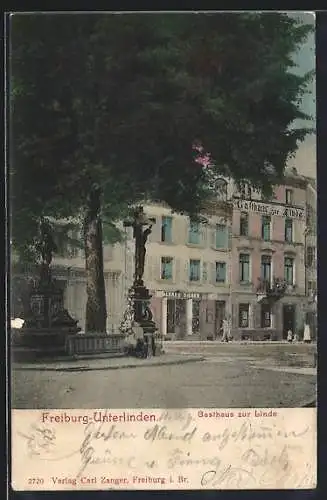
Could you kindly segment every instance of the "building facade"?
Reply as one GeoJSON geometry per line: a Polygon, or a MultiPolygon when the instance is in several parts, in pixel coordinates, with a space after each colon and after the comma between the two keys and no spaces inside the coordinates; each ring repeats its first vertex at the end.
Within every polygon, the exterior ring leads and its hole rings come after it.
{"type": "MultiPolygon", "coordinates": [[[[235,339],[250,338],[258,334],[263,338],[285,338],[289,329],[301,335],[304,324],[309,291],[316,288],[316,265],[315,228],[312,221],[308,233],[308,217],[315,221],[312,198],[312,191],[308,190],[308,180],[292,172],[287,177],[286,184],[275,188],[273,198],[269,201],[261,199],[261,194],[245,186],[239,191],[231,180],[227,182],[218,199],[208,203],[201,223],[192,222],[187,216],[175,213],[162,204],[143,205],[145,213],[156,220],[147,243],[144,280],[152,295],[152,308],[158,329],[166,339],[214,339],[220,337],[222,320],[226,318],[231,320],[232,334],[235,339]],[[285,290],[273,300],[267,300],[277,282],[285,283],[285,290]]],[[[107,332],[117,331],[126,305],[128,290],[133,283],[134,261],[134,245],[131,228],[124,228],[121,222],[124,238],[122,243],[104,246],[104,265],[107,306],[107,332]]],[[[66,306],[83,330],[85,323],[86,293],[85,264],[82,250],[71,249],[56,256],[54,260],[54,275],[60,281],[65,292],[66,306]]]]}
{"type": "Polygon", "coordinates": [[[297,175],[287,177],[286,185],[278,186],[274,189],[274,198],[269,201],[263,201],[257,192],[248,192],[242,198],[238,193],[233,196],[233,240],[232,247],[233,277],[232,282],[233,328],[235,337],[246,336],[246,330],[262,331],[263,338],[265,329],[274,338],[286,338],[288,329],[299,333],[303,327],[304,318],[302,313],[305,300],[305,261],[306,195],[306,182],[297,175]],[[276,283],[286,283],[285,293],[276,300],[272,301],[265,300],[265,291],[272,290],[276,283]]]}
{"type": "Polygon", "coordinates": [[[158,205],[144,206],[146,213],[156,219],[147,247],[147,257],[144,280],[152,294],[152,308],[155,320],[165,338],[175,339],[188,338],[215,338],[219,333],[220,325],[226,314],[231,314],[230,292],[231,288],[231,252],[232,208],[231,204],[217,202],[210,203],[204,215],[206,222],[201,224],[190,221],[188,217],[171,212],[169,208],[158,205]]]}

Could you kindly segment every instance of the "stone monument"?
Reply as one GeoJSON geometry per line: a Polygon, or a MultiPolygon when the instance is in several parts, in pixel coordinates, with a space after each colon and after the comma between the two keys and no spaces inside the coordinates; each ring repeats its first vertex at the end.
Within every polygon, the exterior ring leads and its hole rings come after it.
{"type": "Polygon", "coordinates": [[[150,307],[151,296],[143,281],[144,270],[146,251],[146,245],[148,237],[151,233],[152,227],[155,222],[155,218],[148,218],[144,212],[142,207],[137,207],[134,212],[132,220],[124,221],[124,227],[133,227],[133,235],[135,242],[135,268],[133,285],[128,293],[128,305],[122,322],[120,328],[122,332],[128,332],[132,327],[135,321],[143,328],[144,338],[148,355],[155,355],[156,349],[155,338],[155,334],[157,330],[150,307]]]}
{"type": "Polygon", "coordinates": [[[66,336],[78,333],[81,329],[77,325],[77,321],[75,321],[64,307],[63,289],[59,285],[52,277],[51,269],[52,255],[56,251],[56,247],[52,234],[52,229],[49,223],[46,219],[42,218],[40,222],[39,234],[39,238],[36,244],[36,249],[40,257],[40,271],[39,278],[33,281],[30,285],[28,292],[28,296],[29,300],[25,302],[24,311],[24,322],[22,327],[16,335],[13,335],[13,351],[18,348],[25,348],[36,355],[34,356],[50,354],[65,354],[66,336]]]}

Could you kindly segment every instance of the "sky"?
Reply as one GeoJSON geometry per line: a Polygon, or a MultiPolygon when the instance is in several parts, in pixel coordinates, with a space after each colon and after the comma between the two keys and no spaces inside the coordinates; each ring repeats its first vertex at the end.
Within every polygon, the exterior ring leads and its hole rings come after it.
{"type": "MultiPolygon", "coordinates": [[[[310,134],[303,143],[301,143],[295,157],[290,162],[290,166],[295,166],[300,174],[316,178],[316,138],[315,134],[310,134]]],[[[303,74],[311,70],[315,69],[315,33],[312,33],[294,57],[295,62],[298,65],[297,70],[299,74],[303,74]]],[[[308,92],[304,97],[302,104],[303,111],[313,116],[313,120],[312,123],[306,121],[306,125],[315,127],[316,113],[316,83],[314,78],[308,87],[308,92]]],[[[297,13],[291,15],[295,15],[305,23],[315,25],[315,15],[312,13],[297,13]]]]}

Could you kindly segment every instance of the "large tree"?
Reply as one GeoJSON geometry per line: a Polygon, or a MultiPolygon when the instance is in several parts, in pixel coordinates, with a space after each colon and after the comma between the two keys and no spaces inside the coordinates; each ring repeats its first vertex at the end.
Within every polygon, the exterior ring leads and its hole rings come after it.
{"type": "Polygon", "coordinates": [[[273,182],[282,177],[286,162],[309,130],[292,128],[294,120],[307,118],[300,110],[300,101],[310,75],[299,76],[292,73],[292,54],[305,39],[310,29],[284,14],[267,14],[111,15],[16,15],[12,17],[11,69],[12,79],[12,192],[13,240],[16,247],[25,249],[34,236],[37,218],[42,214],[65,216],[82,214],[88,297],[86,316],[86,330],[105,330],[106,317],[102,249],[102,217],[109,217],[113,221],[124,213],[129,205],[143,199],[161,199],[174,209],[194,216],[200,211],[207,197],[206,169],[200,168],[193,145],[198,144],[210,154],[212,169],[215,175],[229,175],[239,182],[246,181],[268,193],[273,182]]]}

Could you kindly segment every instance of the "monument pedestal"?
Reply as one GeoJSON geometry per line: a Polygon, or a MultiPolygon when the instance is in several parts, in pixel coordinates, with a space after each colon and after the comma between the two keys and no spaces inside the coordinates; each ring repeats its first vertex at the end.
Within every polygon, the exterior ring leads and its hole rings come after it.
{"type": "Polygon", "coordinates": [[[153,320],[153,316],[152,312],[150,308],[150,301],[152,296],[149,294],[149,290],[142,284],[135,284],[133,287],[133,292],[134,320],[142,327],[146,346],[147,356],[156,356],[156,347],[155,336],[157,329],[155,322],[153,320]]]}
{"type": "Polygon", "coordinates": [[[157,328],[155,323],[153,320],[153,315],[150,306],[151,295],[149,294],[149,290],[144,286],[143,281],[139,283],[135,283],[130,289],[128,293],[128,304],[121,324],[120,329],[126,336],[132,332],[134,323],[136,323],[143,329],[143,339],[145,344],[144,357],[153,356],[159,353],[161,347],[156,345],[156,336],[157,328]]]}
{"type": "Polygon", "coordinates": [[[13,331],[12,340],[12,347],[14,359],[18,357],[22,357],[24,352],[27,358],[31,358],[48,357],[52,355],[62,355],[66,354],[66,343],[68,336],[77,334],[81,329],[77,325],[77,321],[73,319],[64,307],[63,291],[54,281],[50,280],[47,282],[39,282],[30,290],[28,306],[24,313],[24,323],[21,329],[13,331]]]}

